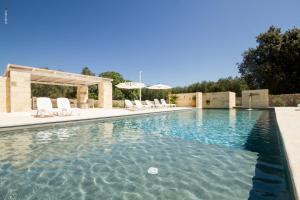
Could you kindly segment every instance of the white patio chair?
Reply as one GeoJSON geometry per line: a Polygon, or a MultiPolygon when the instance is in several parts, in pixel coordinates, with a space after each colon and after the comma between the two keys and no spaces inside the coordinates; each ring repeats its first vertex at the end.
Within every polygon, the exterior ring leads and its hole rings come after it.
{"type": "Polygon", "coordinates": [[[57,98],[57,106],[60,112],[59,113],[63,116],[72,115],[77,114],[75,115],[80,115],[80,109],[76,108],[72,108],[70,104],[70,102],[68,98],[57,98]]]}
{"type": "Polygon", "coordinates": [[[151,108],[155,108],[155,106],[151,101],[147,100],[145,102],[147,106],[151,108]]]}
{"type": "Polygon", "coordinates": [[[167,104],[165,100],[166,99],[161,99],[161,104],[166,107],[176,107],[176,104],[167,104]]]}
{"type": "Polygon", "coordinates": [[[46,97],[39,97],[36,99],[37,107],[37,112],[36,116],[40,117],[49,116],[55,116],[53,115],[57,114],[57,110],[53,109],[52,103],[50,98],[46,97]]]}
{"type": "Polygon", "coordinates": [[[300,111],[300,104],[298,104],[297,107],[296,111],[300,111]]]}
{"type": "Polygon", "coordinates": [[[137,108],[137,107],[133,105],[133,103],[129,100],[125,99],[124,103],[125,101],[125,108],[131,110],[136,110],[137,108]]]}
{"type": "Polygon", "coordinates": [[[156,108],[160,108],[164,107],[160,102],[158,99],[154,99],[154,104],[156,108]]]}
{"type": "Polygon", "coordinates": [[[134,102],[137,108],[141,109],[146,108],[151,108],[151,106],[145,105],[142,104],[140,100],[134,100],[134,102]]]}

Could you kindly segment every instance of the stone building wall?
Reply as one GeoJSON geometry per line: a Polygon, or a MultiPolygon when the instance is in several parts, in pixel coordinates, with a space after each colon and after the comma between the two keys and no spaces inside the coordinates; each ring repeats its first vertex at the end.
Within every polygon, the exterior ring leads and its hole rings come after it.
{"type": "Polygon", "coordinates": [[[261,89],[257,90],[246,90],[242,91],[242,107],[243,107],[247,108],[251,106],[253,108],[265,108],[269,107],[269,93],[268,89],[261,89]]]}
{"type": "Polygon", "coordinates": [[[173,94],[171,95],[176,95],[177,99],[176,100],[176,105],[179,107],[195,107],[196,105],[196,93],[181,93],[179,94],[173,94]]]}
{"type": "Polygon", "coordinates": [[[21,112],[30,111],[31,109],[31,77],[30,73],[26,73],[17,71],[10,71],[10,82],[9,80],[10,88],[10,112],[21,112]]]}
{"type": "Polygon", "coordinates": [[[196,104],[198,108],[233,108],[235,105],[235,93],[233,92],[225,92],[205,93],[198,92],[196,93],[189,93],[171,94],[173,97],[174,95],[177,97],[176,101],[176,105],[179,107],[196,107],[196,104]]]}
{"type": "Polygon", "coordinates": [[[233,108],[235,105],[235,93],[233,92],[215,92],[213,93],[203,93],[203,100],[202,102],[203,108],[233,108]]]}
{"type": "Polygon", "coordinates": [[[0,76],[0,112],[7,112],[9,104],[8,106],[7,102],[8,98],[7,93],[9,92],[7,87],[7,83],[8,79],[9,78],[3,77],[0,76]]]}

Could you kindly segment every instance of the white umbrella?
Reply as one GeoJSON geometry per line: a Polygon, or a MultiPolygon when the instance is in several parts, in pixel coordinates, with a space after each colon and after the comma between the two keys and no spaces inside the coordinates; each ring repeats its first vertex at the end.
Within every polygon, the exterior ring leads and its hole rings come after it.
{"type": "Polygon", "coordinates": [[[158,84],[154,85],[147,87],[149,89],[158,90],[162,90],[171,89],[172,87],[167,85],[161,84],[158,84]]]}
{"type": "Polygon", "coordinates": [[[116,85],[117,88],[124,89],[137,89],[144,88],[145,86],[145,84],[144,83],[136,82],[122,82],[124,83],[120,83],[116,85]]]}
{"type": "Polygon", "coordinates": [[[141,100],[141,89],[145,87],[145,84],[140,82],[122,82],[124,83],[120,83],[116,85],[117,88],[124,89],[138,89],[140,90],[139,94],[140,92],[139,96],[140,102],[141,100]]]}

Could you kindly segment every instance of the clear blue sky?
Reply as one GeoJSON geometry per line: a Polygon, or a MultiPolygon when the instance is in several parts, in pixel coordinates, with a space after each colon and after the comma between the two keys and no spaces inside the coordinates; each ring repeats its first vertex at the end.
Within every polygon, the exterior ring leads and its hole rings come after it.
{"type": "Polygon", "coordinates": [[[271,24],[286,30],[295,26],[300,28],[300,0],[294,0],[218,0],[77,0],[0,0],[1,17],[0,32],[0,72],[2,73],[7,63],[12,63],[40,67],[47,67],[72,72],[80,72],[83,66],[87,66],[97,73],[109,70],[119,71],[126,79],[138,80],[138,71],[142,69],[144,82],[148,84],[162,83],[174,86],[187,84],[204,80],[217,80],[218,78],[238,75],[236,63],[241,61],[243,51],[256,45],[255,40],[256,35],[266,30],[271,24]],[[4,25],[4,7],[8,7],[8,25],[4,25]]]}

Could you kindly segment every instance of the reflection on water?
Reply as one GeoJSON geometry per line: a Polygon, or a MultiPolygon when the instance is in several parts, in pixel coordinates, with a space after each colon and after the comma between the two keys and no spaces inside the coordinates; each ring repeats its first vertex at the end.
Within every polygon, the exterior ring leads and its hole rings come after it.
{"type": "MultiPolygon", "coordinates": [[[[128,118],[94,122],[73,124],[72,126],[63,126],[7,133],[0,136],[0,197],[15,194],[16,199],[146,199],[222,199],[235,200],[253,198],[254,191],[264,191],[273,186],[271,182],[265,181],[263,187],[259,184],[259,174],[264,170],[257,165],[262,163],[271,164],[274,157],[278,156],[278,144],[270,141],[268,136],[274,134],[273,125],[261,119],[267,111],[252,111],[220,110],[197,110],[142,116],[137,116],[128,118]],[[158,168],[158,174],[151,175],[146,171],[151,167],[158,168]],[[263,154],[262,148],[270,149],[267,154],[263,154]]],[[[273,177],[281,182],[280,192],[274,192],[274,199],[280,199],[287,192],[284,173],[284,168],[279,161],[278,165],[279,171],[274,170],[264,171],[268,177],[273,177]]]]}
{"type": "Polygon", "coordinates": [[[229,126],[235,129],[236,127],[236,109],[229,109],[229,126]]]}

